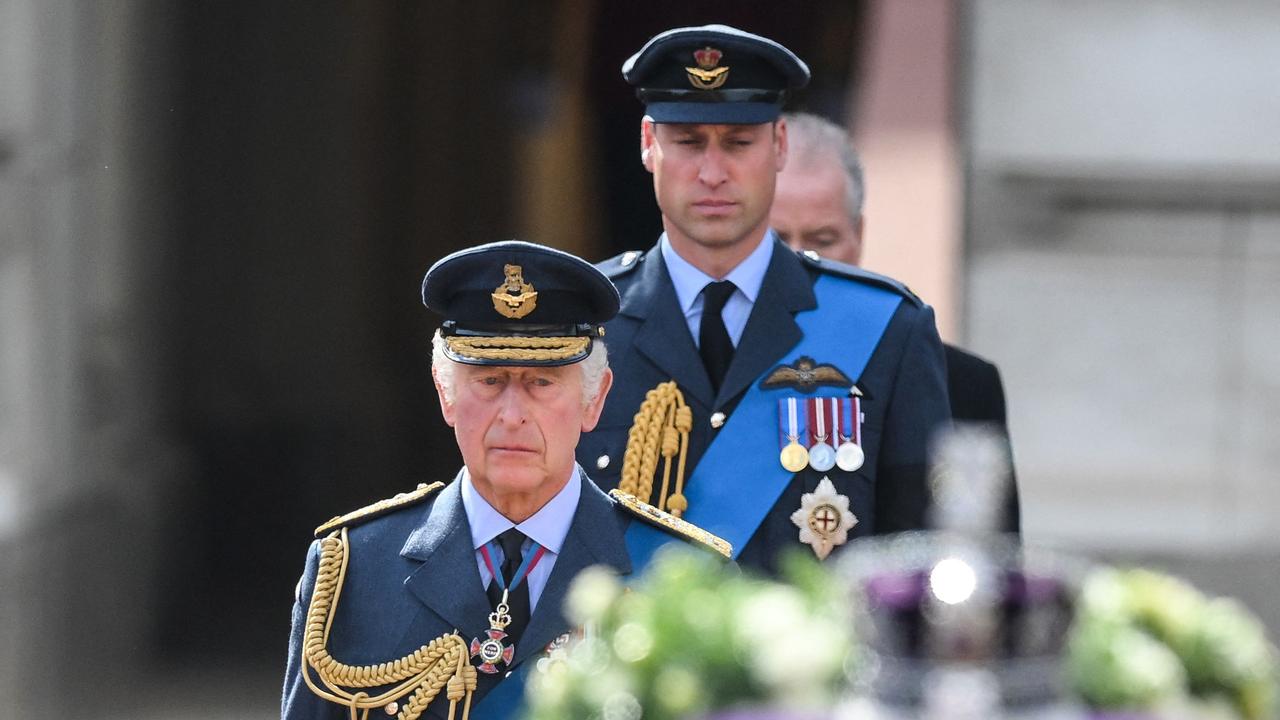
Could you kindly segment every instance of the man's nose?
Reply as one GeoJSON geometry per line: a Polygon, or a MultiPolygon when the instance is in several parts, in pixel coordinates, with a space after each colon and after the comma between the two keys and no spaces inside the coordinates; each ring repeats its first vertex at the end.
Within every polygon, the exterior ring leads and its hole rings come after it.
{"type": "Polygon", "coordinates": [[[498,415],[499,420],[505,424],[517,425],[522,423],[527,416],[526,409],[526,399],[522,387],[517,383],[509,383],[498,397],[499,406],[498,415]]]}
{"type": "Polygon", "coordinates": [[[725,182],[727,178],[724,155],[716,146],[710,145],[704,154],[700,165],[698,178],[700,182],[709,187],[714,188],[725,182]]]}

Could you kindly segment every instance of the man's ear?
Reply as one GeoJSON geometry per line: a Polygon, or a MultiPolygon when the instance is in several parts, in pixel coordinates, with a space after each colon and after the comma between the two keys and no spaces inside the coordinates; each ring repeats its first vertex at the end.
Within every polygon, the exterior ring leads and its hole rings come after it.
{"type": "Polygon", "coordinates": [[[608,393],[612,385],[613,374],[611,369],[606,368],[601,380],[600,389],[593,401],[584,409],[581,432],[589,432],[595,428],[599,420],[608,393]]]}
{"type": "Polygon", "coordinates": [[[776,171],[781,172],[784,168],[787,160],[789,147],[788,140],[787,124],[785,118],[779,118],[775,125],[774,138],[776,161],[776,171]]]}
{"type": "Polygon", "coordinates": [[[442,415],[446,423],[452,428],[455,424],[455,418],[454,405],[448,401],[445,390],[440,382],[437,369],[433,367],[432,372],[433,383],[436,389],[441,408],[442,415]]]}
{"type": "Polygon", "coordinates": [[[646,116],[642,121],[640,142],[641,146],[641,159],[644,166],[651,174],[654,170],[654,148],[656,144],[655,126],[651,118],[646,116]]]}

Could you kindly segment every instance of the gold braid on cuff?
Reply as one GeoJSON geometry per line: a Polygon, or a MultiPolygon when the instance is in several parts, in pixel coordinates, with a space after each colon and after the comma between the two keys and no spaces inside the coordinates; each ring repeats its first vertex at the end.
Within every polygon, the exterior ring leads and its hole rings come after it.
{"type": "Polygon", "coordinates": [[[633,420],[633,424],[629,432],[618,489],[671,514],[678,518],[688,509],[688,502],[683,492],[689,433],[692,426],[692,414],[674,380],[660,384],[648,392],[633,420]],[[664,459],[661,489],[656,503],[651,499],[659,455],[664,459]],[[670,493],[673,458],[678,454],[674,483],[674,492],[670,493]]]}
{"type": "Polygon", "coordinates": [[[454,720],[458,700],[464,700],[461,720],[467,720],[476,683],[476,671],[469,661],[469,653],[466,643],[456,632],[443,635],[402,658],[376,665],[356,666],[342,664],[328,653],[328,639],[346,573],[348,558],[347,529],[343,528],[330,534],[321,541],[318,571],[306,619],[303,678],[312,692],[324,699],[348,708],[351,720],[367,720],[370,708],[381,708],[401,720],[417,720],[444,687],[449,703],[449,719],[454,720]],[[363,688],[374,688],[389,685],[394,687],[370,696],[363,688]]]}
{"type": "Polygon", "coordinates": [[[590,341],[590,337],[504,337],[450,336],[444,339],[450,350],[458,356],[483,360],[535,361],[547,361],[564,360],[584,353],[590,341]]]}

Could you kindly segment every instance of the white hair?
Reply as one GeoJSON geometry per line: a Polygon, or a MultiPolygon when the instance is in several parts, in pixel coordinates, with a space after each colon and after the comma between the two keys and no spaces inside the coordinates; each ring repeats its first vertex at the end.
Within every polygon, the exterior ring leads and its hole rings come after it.
{"type": "Polygon", "coordinates": [[[845,129],[819,116],[807,113],[787,113],[782,116],[786,121],[788,129],[789,161],[797,166],[807,166],[824,158],[837,161],[846,178],[845,199],[846,209],[852,221],[856,224],[862,213],[865,193],[863,165],[845,129]]]}
{"type": "MultiPolygon", "coordinates": [[[[597,397],[602,389],[605,372],[608,368],[607,350],[603,339],[593,338],[592,348],[588,356],[576,364],[581,369],[583,394],[582,404],[584,408],[592,403],[597,397]]],[[[435,377],[443,392],[446,401],[452,403],[456,397],[455,370],[459,363],[451,359],[445,354],[444,348],[445,340],[438,329],[433,337],[432,365],[435,373],[435,377]]]]}

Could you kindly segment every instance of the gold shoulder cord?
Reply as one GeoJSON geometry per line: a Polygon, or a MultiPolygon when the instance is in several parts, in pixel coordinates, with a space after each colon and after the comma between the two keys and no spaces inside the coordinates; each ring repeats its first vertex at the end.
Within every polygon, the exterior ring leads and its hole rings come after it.
{"type": "Polygon", "coordinates": [[[348,707],[351,720],[367,720],[370,708],[382,708],[400,720],[416,720],[445,685],[450,704],[448,718],[454,720],[457,701],[464,700],[461,720],[467,720],[473,692],[476,686],[476,669],[470,664],[467,644],[456,632],[443,635],[400,659],[376,665],[354,666],[343,664],[330,655],[327,648],[329,634],[347,569],[347,529],[343,528],[330,534],[322,540],[316,581],[306,619],[302,675],[308,687],[321,698],[348,707]],[[392,688],[374,697],[359,689],[393,684],[392,688]],[[324,688],[318,687],[312,676],[312,671],[324,688]],[[402,705],[398,702],[407,695],[411,695],[402,705]]]}
{"type": "Polygon", "coordinates": [[[651,502],[653,486],[659,454],[664,458],[662,485],[657,502],[652,504],[678,518],[689,506],[683,492],[689,433],[692,426],[692,414],[674,380],[660,384],[648,392],[634,419],[627,441],[619,489],[647,503],[651,502]],[[674,493],[668,496],[673,457],[679,455],[675,478],[674,493]]]}

